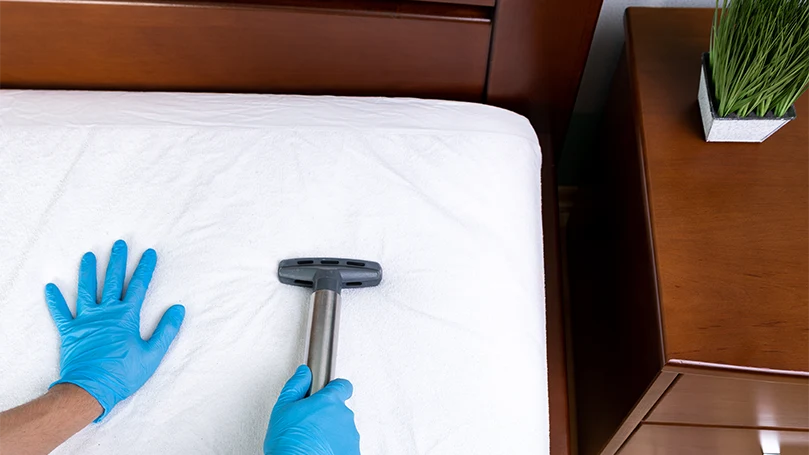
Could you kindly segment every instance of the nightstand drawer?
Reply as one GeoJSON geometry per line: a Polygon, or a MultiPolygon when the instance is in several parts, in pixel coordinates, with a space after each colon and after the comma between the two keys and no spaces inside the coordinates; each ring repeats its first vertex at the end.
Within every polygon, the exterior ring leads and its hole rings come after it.
{"type": "Polygon", "coordinates": [[[648,422],[712,425],[809,429],[809,379],[799,378],[790,380],[779,377],[777,382],[764,378],[755,380],[692,374],[683,374],[656,406],[648,418],[648,422]]]}
{"type": "Polygon", "coordinates": [[[652,424],[643,424],[631,437],[617,454],[622,455],[762,455],[762,453],[780,453],[780,455],[806,455],[809,450],[809,431],[775,431],[750,429],[672,426],[652,424]]]}

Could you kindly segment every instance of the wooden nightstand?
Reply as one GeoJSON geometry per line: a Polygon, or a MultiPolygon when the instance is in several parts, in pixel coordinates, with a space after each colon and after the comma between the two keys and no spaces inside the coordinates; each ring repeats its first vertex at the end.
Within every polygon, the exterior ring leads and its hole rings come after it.
{"type": "Polygon", "coordinates": [[[805,95],[797,102],[798,118],[761,144],[705,143],[696,99],[701,53],[708,50],[712,10],[630,8],[626,14],[627,47],[615,75],[593,174],[590,203],[580,207],[571,215],[568,245],[570,269],[571,317],[578,449],[581,455],[691,454],[698,455],[760,455],[774,443],[781,454],[809,454],[809,96],[805,95]]]}

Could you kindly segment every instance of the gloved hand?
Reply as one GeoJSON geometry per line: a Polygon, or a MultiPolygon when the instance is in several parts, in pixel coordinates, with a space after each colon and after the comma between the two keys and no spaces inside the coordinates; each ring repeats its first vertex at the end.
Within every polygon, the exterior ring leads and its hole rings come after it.
{"type": "Polygon", "coordinates": [[[72,383],[82,388],[98,400],[104,410],[95,422],[100,421],[116,404],[138,390],[155,371],[177,333],[185,315],[185,308],[180,305],[171,306],[164,314],[150,339],[145,342],[140,335],[140,310],[156,264],[156,253],[151,248],[145,251],[131,279],[125,296],[122,295],[126,271],[127,247],[124,241],[118,240],[113,246],[103,288],[101,302],[97,302],[96,258],[92,253],[86,253],[81,260],[75,319],[71,314],[63,296],[55,284],[49,283],[45,289],[46,300],[61,337],[61,378],[51,386],[61,383],[72,383]]]}
{"type": "Polygon", "coordinates": [[[349,381],[342,379],[334,379],[322,389],[308,398],[304,398],[311,384],[312,376],[310,369],[301,364],[283,389],[272,411],[269,426],[264,444],[264,455],[359,455],[359,434],[355,425],[353,412],[345,405],[345,401],[351,397],[354,389],[349,381]]]}

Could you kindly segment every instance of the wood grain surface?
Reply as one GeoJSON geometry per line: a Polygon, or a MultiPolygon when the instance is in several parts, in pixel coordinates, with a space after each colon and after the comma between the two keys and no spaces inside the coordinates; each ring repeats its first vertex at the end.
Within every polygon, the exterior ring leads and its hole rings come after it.
{"type": "MultiPolygon", "coordinates": [[[[487,0],[453,0],[437,2],[422,0],[209,0],[203,1],[179,0],[165,3],[180,5],[194,6],[201,4],[215,5],[224,8],[231,8],[237,5],[257,7],[271,7],[277,9],[293,9],[298,11],[307,10],[323,14],[344,14],[374,16],[382,16],[390,18],[409,18],[451,21],[491,21],[494,3],[487,0]]],[[[135,3],[162,3],[154,1],[141,0],[135,3]]],[[[98,0],[112,3],[116,0],[98,0]]],[[[32,1],[30,0],[5,0],[9,1],[32,1]]]]}
{"type": "Polygon", "coordinates": [[[801,431],[765,431],[750,429],[697,427],[643,424],[622,449],[620,455],[740,455],[762,455],[762,438],[766,441],[774,439],[780,442],[778,446],[780,455],[806,455],[809,451],[809,432],[801,431]]]}
{"type": "MultiPolygon", "coordinates": [[[[578,452],[583,455],[611,454],[626,443],[626,436],[634,433],[659,371],[678,375],[670,389],[660,396],[651,413],[640,419],[679,424],[738,426],[794,425],[785,428],[805,428],[800,417],[809,394],[809,188],[809,116],[809,96],[804,95],[797,103],[798,119],[761,144],[708,144],[704,140],[696,99],[701,55],[708,47],[712,10],[629,8],[625,54],[616,72],[592,169],[593,185],[580,190],[583,199],[571,216],[568,241],[578,452]],[[753,383],[699,381],[688,376],[694,374],[753,383]]],[[[652,453],[650,444],[637,451],[628,453],[652,453]]],[[[693,453],[686,446],[669,453],[693,453]]]]}
{"type": "Polygon", "coordinates": [[[774,381],[771,375],[763,375],[755,379],[744,379],[694,374],[683,374],[646,419],[651,422],[664,423],[680,423],[704,425],[720,425],[746,427],[768,427],[772,428],[809,429],[809,378],[800,378],[798,383],[774,381]]]}
{"type": "Polygon", "coordinates": [[[366,14],[340,13],[304,8],[207,4],[105,3],[50,3],[4,1],[0,3],[0,83],[5,88],[115,89],[132,90],[209,91],[412,96],[483,100],[491,26],[487,20],[439,20],[366,14]]]}
{"type": "Polygon", "coordinates": [[[484,101],[527,115],[538,132],[543,151],[543,212],[548,346],[551,454],[570,454],[564,312],[560,289],[558,218],[553,151],[561,148],[602,0],[575,2],[559,0],[441,0],[433,2],[398,0],[217,0],[206,2],[40,2],[28,0],[0,0],[0,88],[152,90],[276,93],[335,95],[403,96],[484,101]]]}
{"type": "Polygon", "coordinates": [[[597,20],[603,0],[554,1],[522,0],[497,0],[488,79],[487,102],[522,114],[528,117],[539,131],[551,133],[555,143],[555,150],[561,151],[597,20]]]}
{"type": "Polygon", "coordinates": [[[495,6],[495,0],[413,0],[416,1],[423,1],[432,2],[447,3],[469,5],[491,6],[495,6]]]}
{"type": "Polygon", "coordinates": [[[809,95],[802,96],[796,104],[799,117],[761,144],[705,143],[696,100],[701,52],[707,50],[712,11],[695,9],[672,9],[663,14],[654,9],[632,8],[627,11],[628,54],[638,108],[644,158],[650,224],[654,243],[666,359],[743,366],[752,369],[809,372],[809,120],[809,95]]]}
{"type": "Polygon", "coordinates": [[[655,379],[626,417],[613,436],[600,452],[603,455],[612,455],[618,452],[620,448],[642,422],[647,415],[655,406],[660,399],[680,376],[675,373],[662,371],[655,379]]]}

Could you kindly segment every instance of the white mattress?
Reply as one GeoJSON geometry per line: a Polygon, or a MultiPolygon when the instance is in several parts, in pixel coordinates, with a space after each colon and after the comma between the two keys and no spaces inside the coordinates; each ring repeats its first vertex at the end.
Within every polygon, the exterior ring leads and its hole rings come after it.
{"type": "Polygon", "coordinates": [[[59,340],[43,299],[43,286],[51,280],[73,297],[79,260],[84,251],[95,251],[102,271],[114,239],[122,238],[130,244],[130,274],[142,250],[153,246],[159,254],[158,266],[142,314],[143,334],[148,337],[165,308],[180,301],[188,309],[185,323],[156,374],[136,395],[118,405],[102,423],[91,425],[59,448],[55,453],[116,454],[260,453],[270,411],[284,382],[302,360],[308,291],[280,284],[275,276],[279,259],[303,256],[340,256],[380,261],[386,274],[380,287],[344,291],[337,371],[356,385],[350,405],[355,411],[364,454],[544,454],[549,452],[539,145],[527,120],[515,114],[484,105],[405,99],[147,93],[0,91],[0,410],[40,396],[58,376],[59,340]]]}

